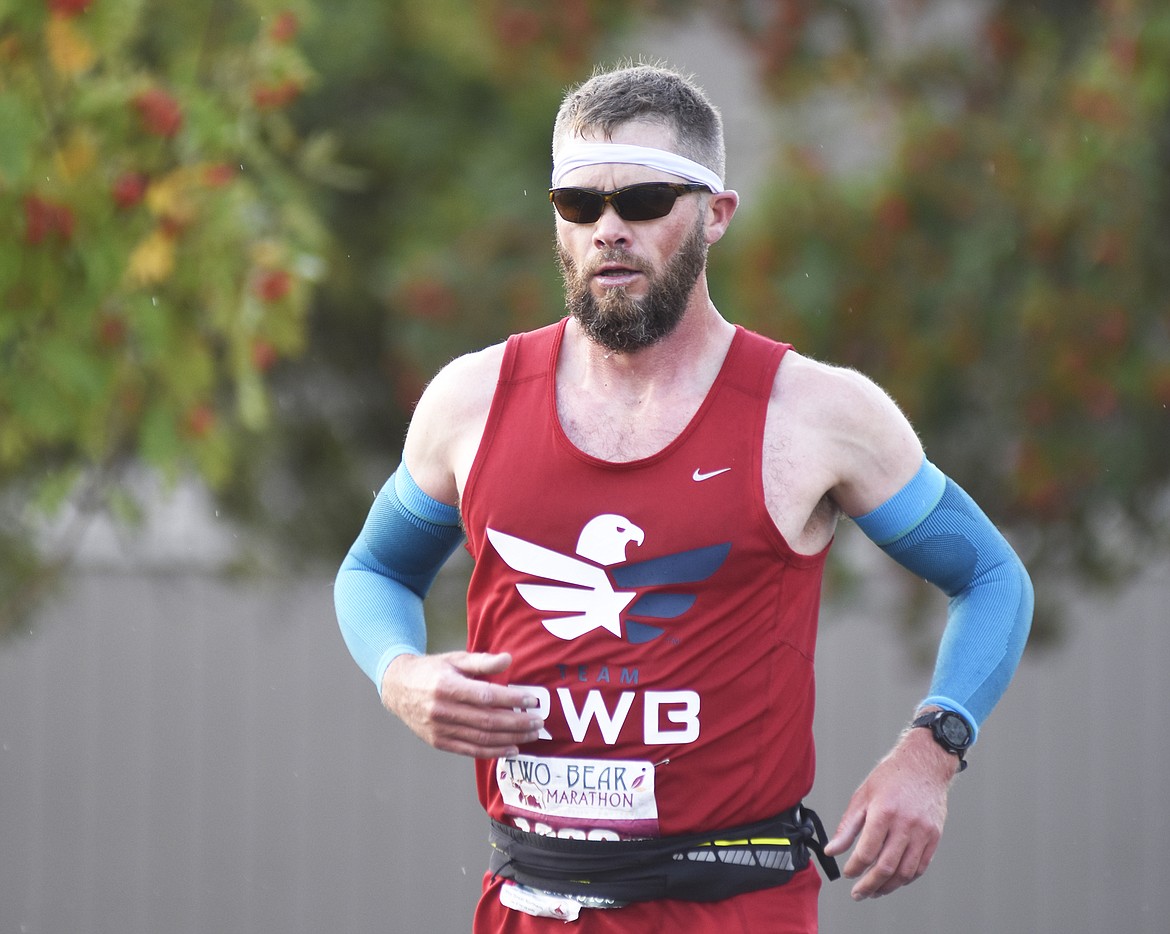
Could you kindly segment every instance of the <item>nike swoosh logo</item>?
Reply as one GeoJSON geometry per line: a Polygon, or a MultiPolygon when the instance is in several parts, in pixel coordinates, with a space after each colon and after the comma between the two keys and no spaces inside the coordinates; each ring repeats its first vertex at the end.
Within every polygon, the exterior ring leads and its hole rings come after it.
{"type": "Polygon", "coordinates": [[[729,471],[732,468],[728,467],[704,473],[697,467],[692,478],[696,482],[701,482],[729,471]]]}

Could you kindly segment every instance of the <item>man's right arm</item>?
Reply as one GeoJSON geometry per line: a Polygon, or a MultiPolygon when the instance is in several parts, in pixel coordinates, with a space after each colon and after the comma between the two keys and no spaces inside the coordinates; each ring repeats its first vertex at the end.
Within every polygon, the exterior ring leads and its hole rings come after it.
{"type": "Polygon", "coordinates": [[[537,702],[520,691],[482,680],[505,670],[511,662],[509,655],[457,652],[427,656],[423,600],[441,566],[463,539],[456,504],[484,427],[499,364],[496,347],[451,363],[427,388],[412,420],[402,464],[379,494],[363,528],[342,565],[335,583],[335,608],[345,641],[356,661],[379,688],[383,705],[400,717],[417,735],[435,748],[478,757],[514,755],[519,744],[536,739],[541,723],[520,709],[535,707],[537,702]]]}

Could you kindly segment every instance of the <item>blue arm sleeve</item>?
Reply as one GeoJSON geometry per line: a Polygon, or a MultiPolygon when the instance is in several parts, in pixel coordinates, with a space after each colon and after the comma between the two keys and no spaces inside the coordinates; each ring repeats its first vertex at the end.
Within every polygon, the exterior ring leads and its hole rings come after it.
{"type": "Polygon", "coordinates": [[[867,536],[906,568],[941,588],[949,597],[948,614],[928,698],[921,702],[958,712],[970,723],[977,737],[978,728],[1001,697],[1019,664],[1031,625],[1033,606],[1033,591],[1029,575],[1013,549],[973,500],[926,459],[916,476],[884,505],[854,520],[867,536]]]}
{"type": "Polygon", "coordinates": [[[422,602],[442,565],[464,539],[457,508],[434,500],[416,485],[403,463],[379,492],[360,534],[340,567],[334,586],[334,604],[342,635],[354,660],[380,690],[383,676],[392,659],[402,654],[423,655],[426,650],[426,633],[422,602]]]}

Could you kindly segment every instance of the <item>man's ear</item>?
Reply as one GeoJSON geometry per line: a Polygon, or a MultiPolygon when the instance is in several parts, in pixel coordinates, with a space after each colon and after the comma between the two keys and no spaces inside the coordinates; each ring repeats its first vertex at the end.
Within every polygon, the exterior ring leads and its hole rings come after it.
{"type": "Polygon", "coordinates": [[[706,228],[706,243],[712,244],[718,241],[725,233],[738,206],[739,200],[738,193],[732,190],[725,191],[707,196],[707,206],[708,216],[706,228]]]}

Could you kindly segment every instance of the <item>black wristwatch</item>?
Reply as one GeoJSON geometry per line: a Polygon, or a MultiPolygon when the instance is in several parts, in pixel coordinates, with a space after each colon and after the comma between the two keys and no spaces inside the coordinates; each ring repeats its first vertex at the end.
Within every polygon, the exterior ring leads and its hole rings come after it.
{"type": "Polygon", "coordinates": [[[968,764],[965,759],[965,753],[973,741],[973,731],[965,719],[957,713],[947,710],[938,710],[923,714],[912,722],[912,727],[929,727],[936,742],[948,752],[957,756],[960,762],[958,772],[964,771],[968,764]]]}

